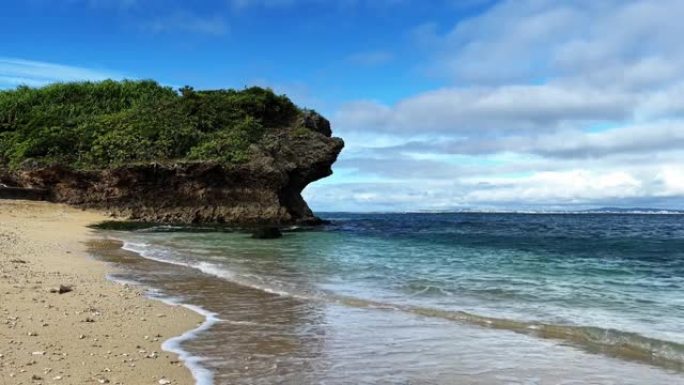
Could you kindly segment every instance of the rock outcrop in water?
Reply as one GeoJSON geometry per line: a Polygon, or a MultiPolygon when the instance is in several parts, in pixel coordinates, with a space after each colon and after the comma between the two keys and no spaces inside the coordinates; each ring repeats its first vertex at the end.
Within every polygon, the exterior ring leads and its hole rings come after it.
{"type": "Polygon", "coordinates": [[[25,166],[15,171],[0,171],[0,182],[9,186],[44,190],[47,200],[81,207],[106,210],[114,215],[136,220],[169,223],[222,223],[238,225],[291,224],[316,224],[320,221],[312,212],[300,194],[308,184],[332,174],[331,167],[344,145],[341,139],[332,137],[329,122],[317,113],[307,112],[298,124],[271,132],[257,145],[251,145],[249,161],[242,164],[228,165],[210,161],[167,164],[154,163],[129,165],[109,169],[85,171],[59,165],[44,167],[25,166]]]}

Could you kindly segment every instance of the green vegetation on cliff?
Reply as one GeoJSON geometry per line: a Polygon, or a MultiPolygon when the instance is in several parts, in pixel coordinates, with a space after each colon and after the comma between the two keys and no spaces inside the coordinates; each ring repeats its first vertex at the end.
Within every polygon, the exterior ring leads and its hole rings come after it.
{"type": "Polygon", "coordinates": [[[61,83],[39,88],[19,87],[14,90],[0,91],[0,166],[16,168],[28,160],[39,165],[58,163],[81,169],[94,169],[139,162],[170,161],[214,160],[226,163],[239,163],[248,160],[250,146],[260,141],[269,130],[293,126],[302,113],[287,97],[274,94],[271,90],[256,87],[240,90],[198,91],[185,87],[177,91],[169,87],[164,87],[153,81],[108,81],[99,82],[61,83]]]}

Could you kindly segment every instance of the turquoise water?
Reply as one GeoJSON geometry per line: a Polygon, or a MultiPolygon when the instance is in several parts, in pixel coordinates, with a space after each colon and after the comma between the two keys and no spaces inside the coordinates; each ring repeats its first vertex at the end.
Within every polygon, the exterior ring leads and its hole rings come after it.
{"type": "Polygon", "coordinates": [[[215,383],[287,383],[526,384],[684,384],[684,215],[569,215],[475,214],[327,214],[332,223],[323,230],[287,233],[281,240],[253,240],[241,233],[137,232],[116,234],[126,241],[126,248],[167,265],[151,265],[128,276],[213,312],[223,321],[187,345],[187,349],[206,358],[206,365],[216,373],[215,383]],[[246,356],[251,364],[242,365],[246,356]]]}

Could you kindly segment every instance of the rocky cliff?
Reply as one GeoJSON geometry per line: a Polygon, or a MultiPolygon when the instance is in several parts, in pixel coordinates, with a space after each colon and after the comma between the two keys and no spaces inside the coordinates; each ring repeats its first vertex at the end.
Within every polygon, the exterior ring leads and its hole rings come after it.
{"type": "Polygon", "coordinates": [[[98,170],[79,170],[61,165],[35,167],[28,164],[14,171],[0,171],[0,182],[8,186],[46,190],[46,200],[82,207],[106,210],[114,215],[135,220],[169,223],[223,223],[236,225],[293,224],[315,224],[319,222],[300,194],[308,184],[332,174],[331,167],[344,145],[341,139],[332,137],[329,121],[315,113],[305,113],[297,124],[269,132],[259,143],[251,145],[249,161],[241,164],[228,165],[224,163],[207,161],[189,162],[140,163],[98,170]]]}

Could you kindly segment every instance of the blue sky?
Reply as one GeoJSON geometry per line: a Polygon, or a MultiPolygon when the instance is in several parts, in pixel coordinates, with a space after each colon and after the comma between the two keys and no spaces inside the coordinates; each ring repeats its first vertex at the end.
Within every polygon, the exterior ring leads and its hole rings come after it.
{"type": "Polygon", "coordinates": [[[562,2],[538,0],[201,0],[7,0],[0,17],[0,88],[12,88],[19,84],[40,85],[55,81],[116,78],[153,78],[166,85],[205,88],[241,87],[254,84],[271,87],[299,104],[319,110],[331,119],[336,134],[348,142],[331,178],[313,184],[304,193],[315,210],[341,210],[566,209],[614,206],[684,207],[684,54],[678,36],[684,36],[684,25],[676,17],[684,12],[684,3],[677,0],[574,0],[562,2]]]}

